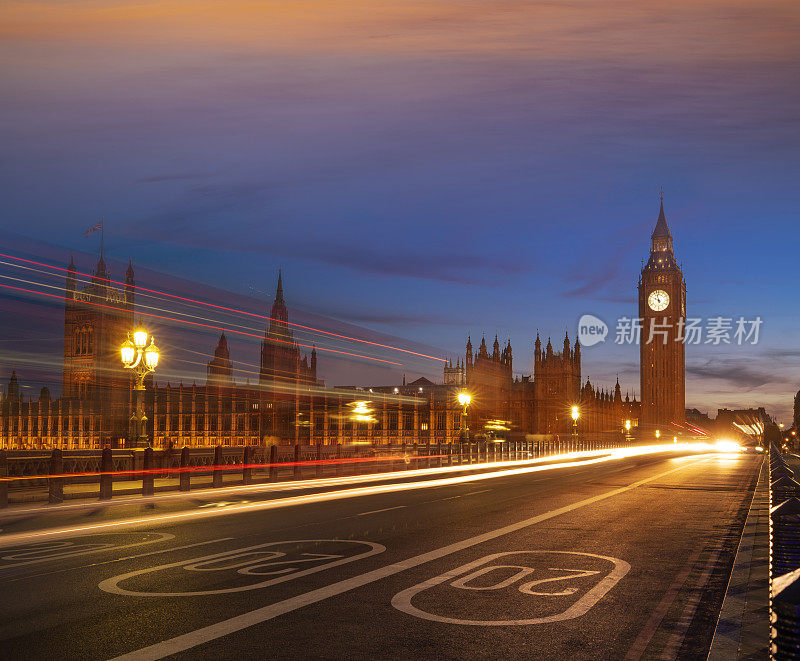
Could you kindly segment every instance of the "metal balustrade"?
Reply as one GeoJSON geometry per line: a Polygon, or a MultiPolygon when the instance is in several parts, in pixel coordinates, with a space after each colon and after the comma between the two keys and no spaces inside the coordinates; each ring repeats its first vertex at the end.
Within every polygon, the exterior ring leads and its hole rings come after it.
{"type": "Polygon", "coordinates": [[[478,463],[527,460],[578,451],[610,449],[627,445],[621,442],[584,440],[576,444],[569,438],[528,441],[444,443],[440,442],[417,443],[395,442],[382,445],[362,444],[227,446],[154,450],[150,448],[143,450],[56,450],[48,451],[0,450],[0,507],[6,507],[9,502],[27,502],[44,501],[59,503],[66,499],[95,497],[106,501],[114,495],[152,495],[156,492],[185,491],[201,488],[373,473],[422,468],[469,465],[478,463]]]}

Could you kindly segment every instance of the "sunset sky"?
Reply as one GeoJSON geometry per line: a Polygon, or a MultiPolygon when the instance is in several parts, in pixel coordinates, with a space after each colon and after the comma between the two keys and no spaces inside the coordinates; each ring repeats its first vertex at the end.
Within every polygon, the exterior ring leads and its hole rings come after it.
{"type": "MultiPolygon", "coordinates": [[[[585,312],[614,324],[618,316],[636,316],[636,284],[659,208],[659,187],[687,283],[689,316],[763,317],[759,345],[687,347],[687,406],[712,411],[724,406],[763,405],[786,422],[800,379],[798,284],[800,141],[800,2],[740,1],[379,1],[4,1],[0,6],[0,185],[2,250],[64,266],[72,251],[87,270],[98,242],[82,233],[105,215],[105,251],[117,278],[131,256],[142,284],[224,299],[264,314],[271,302],[280,265],[291,315],[335,328],[340,321],[449,357],[462,356],[467,335],[512,341],[516,373],[529,374],[536,328],[557,346],[585,312]]],[[[0,378],[4,384],[18,354],[50,351],[56,361],[62,312],[0,293],[0,378]]],[[[391,368],[320,357],[320,375],[329,383],[397,383],[404,373],[441,378],[439,363],[422,359],[391,368]]],[[[638,392],[638,349],[616,345],[610,340],[584,351],[583,376],[610,387],[618,372],[624,389],[638,392]]],[[[257,340],[233,339],[233,360],[257,362],[257,340]]],[[[210,353],[215,334],[194,334],[183,349],[210,353]]],[[[187,380],[205,370],[185,364],[187,380]]]]}

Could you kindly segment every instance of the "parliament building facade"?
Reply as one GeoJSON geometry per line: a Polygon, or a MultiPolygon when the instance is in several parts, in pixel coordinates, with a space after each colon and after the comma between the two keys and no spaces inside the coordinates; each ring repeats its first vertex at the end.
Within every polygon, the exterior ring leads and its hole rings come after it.
{"type": "MultiPolygon", "coordinates": [[[[538,333],[533,347],[532,374],[514,376],[511,342],[501,348],[496,336],[490,352],[484,337],[476,351],[468,338],[464,357],[446,362],[441,384],[422,378],[396,385],[327,388],[317,375],[317,351],[304,356],[294,339],[279,272],[275,298],[261,344],[258,384],[236,384],[227,338],[223,332],[208,364],[205,384],[186,386],[146,382],[145,401],[148,436],[154,447],[278,444],[362,444],[458,442],[462,411],[457,401],[458,391],[467,390],[472,396],[467,418],[471,436],[500,439],[520,438],[532,434],[564,437],[573,432],[572,405],[580,406],[579,434],[598,439],[620,438],[626,418],[638,423],[640,403],[623,396],[618,380],[613,389],[600,389],[581,379],[581,345],[565,336],[561,351],[555,352],[549,338],[544,349],[538,333]]],[[[0,448],[10,449],[127,447],[132,406],[131,374],[119,361],[119,347],[134,324],[135,277],[130,263],[123,284],[111,281],[102,254],[91,277],[79,286],[74,263],[70,262],[66,276],[62,395],[53,399],[45,386],[37,399],[22,397],[17,373],[13,371],[0,401],[0,448]]]]}

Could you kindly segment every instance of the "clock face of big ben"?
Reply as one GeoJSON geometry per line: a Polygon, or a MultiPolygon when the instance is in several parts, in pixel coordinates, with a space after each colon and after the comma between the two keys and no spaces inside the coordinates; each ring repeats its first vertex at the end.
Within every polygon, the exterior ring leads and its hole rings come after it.
{"type": "Polygon", "coordinates": [[[670,298],[667,292],[663,290],[655,290],[648,296],[648,306],[654,311],[659,312],[664,310],[669,306],[670,298]]]}

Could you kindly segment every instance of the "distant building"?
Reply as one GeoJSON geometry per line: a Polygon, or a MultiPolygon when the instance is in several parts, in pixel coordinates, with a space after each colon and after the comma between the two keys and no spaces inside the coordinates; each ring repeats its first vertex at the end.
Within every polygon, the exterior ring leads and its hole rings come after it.
{"type": "Polygon", "coordinates": [[[795,431],[800,430],[800,392],[799,390],[794,399],[793,418],[793,427],[795,431]]]}

